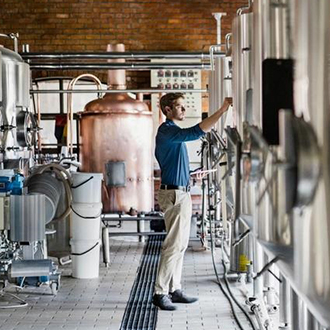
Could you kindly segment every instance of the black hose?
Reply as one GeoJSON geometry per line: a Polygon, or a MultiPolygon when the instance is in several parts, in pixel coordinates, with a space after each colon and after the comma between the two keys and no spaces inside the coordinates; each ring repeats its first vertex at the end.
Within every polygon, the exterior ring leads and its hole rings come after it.
{"type": "Polygon", "coordinates": [[[92,250],[98,245],[99,245],[99,242],[96,243],[96,244],[89,249],[81,253],[71,253],[71,255],[76,256],[81,256],[86,254],[92,250]]]}
{"type": "Polygon", "coordinates": [[[71,188],[74,189],[75,189],[85,184],[94,178],[92,175],[90,178],[86,180],[75,186],[72,185],[71,188]]]}
{"type": "Polygon", "coordinates": [[[84,219],[95,219],[99,218],[102,214],[102,212],[96,216],[90,217],[83,216],[78,213],[73,209],[72,205],[70,205],[70,207],[73,212],[74,213],[78,216],[84,219]]]}
{"type": "Polygon", "coordinates": [[[237,300],[233,294],[230,288],[230,286],[227,277],[227,268],[223,259],[222,258],[222,263],[224,270],[224,274],[223,278],[226,285],[226,287],[230,295],[238,307],[243,313],[244,314],[251,325],[253,330],[257,330],[252,320],[248,314],[242,306],[237,300]]]}

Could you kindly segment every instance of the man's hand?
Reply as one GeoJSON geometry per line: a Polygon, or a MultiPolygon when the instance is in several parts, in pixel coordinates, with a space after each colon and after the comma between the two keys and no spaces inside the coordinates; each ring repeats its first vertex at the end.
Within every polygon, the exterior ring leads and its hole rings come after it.
{"type": "Polygon", "coordinates": [[[226,97],[224,100],[223,104],[219,110],[223,113],[226,112],[233,103],[233,101],[232,97],[226,97]]]}
{"type": "Polygon", "coordinates": [[[209,117],[205,118],[200,124],[199,122],[199,128],[200,126],[201,130],[205,132],[205,133],[210,131],[211,129],[221,117],[228,109],[231,104],[232,106],[232,98],[228,97],[227,96],[224,100],[223,104],[220,109],[219,109],[209,117]]]}

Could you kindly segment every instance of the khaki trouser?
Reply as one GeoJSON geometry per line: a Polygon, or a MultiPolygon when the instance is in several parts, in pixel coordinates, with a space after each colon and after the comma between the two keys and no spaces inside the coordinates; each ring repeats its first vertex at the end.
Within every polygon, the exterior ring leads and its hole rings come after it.
{"type": "Polygon", "coordinates": [[[184,254],[188,245],[190,233],[190,227],[192,211],[192,207],[190,193],[178,190],[159,190],[159,205],[164,212],[164,217],[167,234],[163,243],[160,261],[155,287],[155,294],[167,294],[181,288],[181,277],[184,254]]]}

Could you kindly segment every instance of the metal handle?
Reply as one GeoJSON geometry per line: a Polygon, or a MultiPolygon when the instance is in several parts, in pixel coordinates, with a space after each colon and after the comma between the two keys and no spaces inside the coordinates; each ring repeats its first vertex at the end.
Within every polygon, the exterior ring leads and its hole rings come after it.
{"type": "Polygon", "coordinates": [[[227,35],[226,33],[225,40],[225,47],[226,55],[229,50],[230,46],[230,41],[232,37],[232,33],[228,33],[227,35]]]}

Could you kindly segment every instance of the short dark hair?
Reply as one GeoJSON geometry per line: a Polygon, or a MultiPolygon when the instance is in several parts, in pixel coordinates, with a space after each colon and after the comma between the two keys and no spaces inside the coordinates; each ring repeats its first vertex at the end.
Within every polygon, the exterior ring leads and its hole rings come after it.
{"type": "Polygon", "coordinates": [[[160,106],[163,113],[166,117],[166,113],[165,108],[166,106],[171,107],[172,107],[175,101],[180,98],[184,98],[184,95],[185,94],[177,92],[179,93],[168,93],[162,96],[160,100],[160,106]]]}

